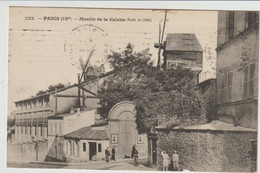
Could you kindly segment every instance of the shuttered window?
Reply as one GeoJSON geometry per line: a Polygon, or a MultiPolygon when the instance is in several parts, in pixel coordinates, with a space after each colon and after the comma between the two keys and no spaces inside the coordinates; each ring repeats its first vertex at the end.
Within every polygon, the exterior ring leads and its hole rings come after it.
{"type": "Polygon", "coordinates": [[[230,71],[229,70],[228,75],[227,79],[228,77],[227,85],[228,83],[227,88],[227,97],[229,102],[232,98],[232,85],[233,75],[232,71],[230,71]]]}
{"type": "Polygon", "coordinates": [[[102,151],[101,144],[102,143],[98,143],[98,152],[101,152],[102,151]]]}
{"type": "Polygon", "coordinates": [[[255,64],[251,64],[244,67],[244,84],[243,86],[244,90],[243,92],[244,98],[248,98],[254,96],[255,91],[254,90],[254,86],[255,70],[255,64]]]}
{"type": "Polygon", "coordinates": [[[86,152],[86,143],[83,143],[83,151],[86,152]]]}
{"type": "Polygon", "coordinates": [[[231,11],[229,12],[228,13],[227,28],[228,39],[232,39],[230,38],[234,37],[234,31],[235,17],[235,12],[233,11],[231,11]]]}

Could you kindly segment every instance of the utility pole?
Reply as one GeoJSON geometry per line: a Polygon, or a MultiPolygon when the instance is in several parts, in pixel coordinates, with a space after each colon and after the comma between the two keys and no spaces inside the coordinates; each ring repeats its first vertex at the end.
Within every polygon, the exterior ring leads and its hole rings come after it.
{"type": "Polygon", "coordinates": [[[79,109],[80,107],[80,79],[81,81],[80,77],[80,73],[78,73],[78,104],[77,105],[79,109]]]}

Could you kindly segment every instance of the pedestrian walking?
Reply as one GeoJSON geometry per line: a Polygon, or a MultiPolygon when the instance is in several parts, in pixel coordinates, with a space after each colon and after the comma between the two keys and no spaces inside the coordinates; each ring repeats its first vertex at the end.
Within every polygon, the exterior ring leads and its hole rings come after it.
{"type": "Polygon", "coordinates": [[[108,146],[107,149],[105,151],[106,162],[110,162],[109,161],[110,152],[108,146]]]}
{"type": "Polygon", "coordinates": [[[139,155],[138,154],[138,150],[135,149],[134,158],[134,162],[137,166],[138,164],[138,159],[139,155]]]}
{"type": "Polygon", "coordinates": [[[131,155],[131,159],[135,158],[134,157],[135,152],[136,150],[135,145],[133,145],[131,155]]]}
{"type": "Polygon", "coordinates": [[[162,151],[161,156],[162,154],[163,162],[163,171],[168,171],[169,162],[169,158],[168,154],[164,151],[162,151]]]}
{"type": "Polygon", "coordinates": [[[111,159],[109,160],[113,161],[112,160],[116,161],[115,158],[115,147],[113,147],[111,152],[112,156],[111,154],[111,159]]]}
{"type": "Polygon", "coordinates": [[[174,154],[172,155],[173,165],[173,169],[176,171],[178,171],[179,163],[179,157],[177,153],[177,150],[174,150],[174,154]]]}

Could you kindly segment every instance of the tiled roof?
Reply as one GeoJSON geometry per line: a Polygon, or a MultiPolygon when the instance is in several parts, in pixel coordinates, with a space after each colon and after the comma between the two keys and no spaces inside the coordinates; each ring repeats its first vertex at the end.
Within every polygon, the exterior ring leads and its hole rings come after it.
{"type": "Polygon", "coordinates": [[[108,124],[108,121],[106,120],[99,120],[101,121],[94,123],[96,124],[91,125],[91,127],[104,126],[108,124]]]}
{"type": "Polygon", "coordinates": [[[195,34],[187,33],[169,33],[168,35],[167,33],[165,49],[167,51],[197,51],[202,52],[203,50],[195,34]]]}
{"type": "MultiPolygon", "coordinates": [[[[44,94],[32,97],[29,97],[29,98],[17,101],[15,103],[26,101],[36,99],[42,97],[48,96],[55,93],[55,91],[50,91],[52,92],[48,92],[44,94]]],[[[77,84],[75,84],[62,88],[58,89],[57,92],[58,93],[63,91],[77,86],[77,84]]]]}
{"type": "Polygon", "coordinates": [[[83,140],[81,139],[96,140],[109,140],[106,130],[92,130],[90,126],[86,127],[84,127],[80,129],[70,133],[64,136],[64,138],[76,139],[83,140]]]}

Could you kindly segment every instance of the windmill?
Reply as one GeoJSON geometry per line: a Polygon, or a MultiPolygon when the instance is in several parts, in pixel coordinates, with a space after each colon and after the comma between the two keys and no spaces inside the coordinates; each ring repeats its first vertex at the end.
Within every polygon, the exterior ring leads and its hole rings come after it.
{"type": "Polygon", "coordinates": [[[91,49],[93,50],[90,50],[90,52],[86,61],[85,63],[82,58],[81,56],[79,60],[79,61],[82,72],[80,76],[80,78],[79,82],[83,81],[82,80],[83,77],[85,82],[88,78],[87,73],[89,69],[90,66],[88,65],[91,63],[89,63],[91,59],[92,56],[94,55],[95,49],[91,49]]]}
{"type": "MultiPolygon", "coordinates": [[[[87,74],[89,67],[90,61],[92,56],[94,55],[95,49],[91,49],[93,50],[90,50],[90,52],[86,61],[85,63],[82,58],[82,57],[79,58],[79,62],[81,70],[82,70],[81,75],[79,72],[78,77],[78,107],[79,109],[81,104],[80,101],[81,96],[80,92],[81,88],[80,85],[82,81],[83,78],[85,79],[83,81],[86,81],[88,78],[87,74]]],[[[83,99],[84,97],[84,89],[82,93],[83,99]]],[[[83,107],[84,105],[84,99],[83,101],[83,107]]]]}
{"type": "Polygon", "coordinates": [[[159,38],[158,43],[155,43],[154,46],[156,48],[158,48],[158,55],[157,68],[160,69],[161,65],[160,66],[161,58],[161,49],[162,49],[166,46],[163,44],[163,40],[165,28],[167,15],[167,11],[166,9],[165,14],[163,27],[162,34],[161,31],[161,25],[159,22],[159,38]]]}

